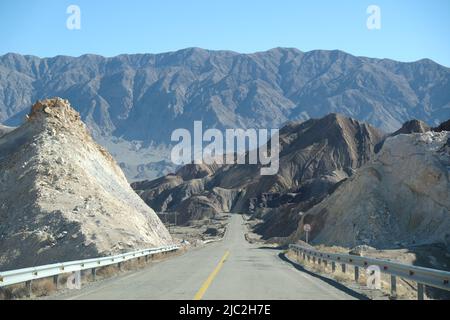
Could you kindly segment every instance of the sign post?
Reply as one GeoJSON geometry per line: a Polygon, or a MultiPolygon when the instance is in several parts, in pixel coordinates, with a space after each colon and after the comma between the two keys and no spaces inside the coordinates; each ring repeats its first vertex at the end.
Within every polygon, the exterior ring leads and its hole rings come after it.
{"type": "Polygon", "coordinates": [[[306,242],[308,245],[308,241],[309,233],[311,230],[311,225],[309,224],[305,224],[303,228],[306,234],[306,242]]]}

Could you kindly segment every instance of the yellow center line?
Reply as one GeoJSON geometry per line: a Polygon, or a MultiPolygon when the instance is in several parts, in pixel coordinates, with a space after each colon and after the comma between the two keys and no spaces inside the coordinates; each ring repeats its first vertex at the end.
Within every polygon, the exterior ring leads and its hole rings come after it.
{"type": "Polygon", "coordinates": [[[217,275],[221,269],[225,261],[231,252],[227,251],[226,252],[216,267],[206,280],[202,285],[194,297],[194,300],[201,300],[204,295],[214,279],[217,275]]]}

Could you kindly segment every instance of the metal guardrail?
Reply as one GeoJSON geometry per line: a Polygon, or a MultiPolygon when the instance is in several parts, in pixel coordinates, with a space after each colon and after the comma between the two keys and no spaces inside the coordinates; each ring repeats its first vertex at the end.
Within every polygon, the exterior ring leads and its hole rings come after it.
{"type": "Polygon", "coordinates": [[[20,269],[7,271],[0,271],[0,287],[26,282],[37,279],[55,276],[62,274],[89,269],[93,269],[123,262],[136,258],[145,257],[160,253],[174,251],[179,249],[179,246],[174,245],[168,246],[148,249],[144,249],[122,254],[111,256],[81,260],[52,264],[34,267],[20,269]]]}
{"type": "Polygon", "coordinates": [[[343,270],[345,273],[345,265],[347,264],[355,266],[355,280],[357,280],[359,273],[359,268],[367,268],[371,266],[378,266],[381,272],[391,275],[391,294],[396,296],[396,277],[417,282],[418,286],[418,298],[423,300],[424,290],[424,286],[428,286],[450,291],[450,272],[434,269],[415,266],[400,263],[387,260],[347,254],[336,254],[323,252],[298,245],[292,244],[288,247],[298,254],[302,254],[304,258],[308,258],[318,259],[318,263],[324,262],[325,264],[329,261],[333,263],[333,271],[336,263],[343,265],[343,270]]]}

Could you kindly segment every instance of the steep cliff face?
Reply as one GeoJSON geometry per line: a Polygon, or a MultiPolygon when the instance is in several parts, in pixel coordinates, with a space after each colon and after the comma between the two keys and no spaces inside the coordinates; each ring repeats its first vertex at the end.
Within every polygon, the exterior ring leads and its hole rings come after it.
{"type": "Polygon", "coordinates": [[[55,98],[38,102],[33,106],[26,122],[21,127],[0,137],[0,266],[2,270],[104,255],[140,248],[169,244],[171,237],[152,209],[141,200],[130,187],[123,173],[108,152],[93,141],[79,115],[66,100],[55,98]]]}
{"type": "Polygon", "coordinates": [[[256,212],[261,208],[273,208],[292,203],[314,204],[332,190],[335,184],[351,175],[353,171],[371,159],[374,154],[374,147],[383,139],[383,134],[372,126],[335,114],[331,114],[321,119],[313,119],[300,123],[291,123],[280,130],[280,165],[278,173],[272,176],[261,176],[260,171],[261,165],[224,165],[220,166],[190,165],[180,168],[177,173],[151,182],[134,183],[133,186],[147,203],[159,211],[176,211],[187,207],[181,204],[192,196],[203,196],[202,203],[208,200],[216,211],[256,212]]]}
{"type": "Polygon", "coordinates": [[[302,226],[307,223],[312,225],[311,239],[316,243],[346,246],[364,244],[384,248],[419,244],[444,243],[450,247],[450,182],[449,178],[450,162],[450,150],[448,142],[450,137],[449,131],[436,132],[430,131],[425,133],[401,134],[388,138],[376,158],[358,170],[356,174],[345,182],[329,197],[305,213],[294,238],[303,237],[302,226]]]}

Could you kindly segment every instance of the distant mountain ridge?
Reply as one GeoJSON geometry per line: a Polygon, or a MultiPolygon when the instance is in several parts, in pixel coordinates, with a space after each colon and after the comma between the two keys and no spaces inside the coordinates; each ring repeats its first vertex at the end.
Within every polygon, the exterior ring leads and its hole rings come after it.
{"type": "Polygon", "coordinates": [[[353,56],[344,52],[317,50],[304,53],[296,49],[280,48],[252,54],[241,54],[229,51],[212,51],[195,48],[190,48],[172,52],[157,54],[125,54],[110,58],[94,55],[84,55],[79,57],[57,56],[53,58],[41,58],[16,54],[7,54],[0,57],[0,123],[17,126],[33,101],[46,97],[61,96],[71,100],[91,129],[96,133],[159,143],[168,141],[174,128],[186,127],[190,128],[193,120],[203,120],[206,127],[279,127],[289,120],[318,118],[330,113],[340,113],[371,124],[388,132],[396,131],[407,120],[418,119],[434,126],[450,117],[450,69],[426,59],[410,63],[353,56]]]}
{"type": "Polygon", "coordinates": [[[407,63],[354,56],[338,50],[330,51],[319,50],[307,52],[288,48],[277,48],[263,52],[244,54],[228,51],[213,51],[196,48],[189,48],[173,52],[154,54],[126,54],[109,58],[89,54],[78,57],[58,56],[48,59],[9,53],[0,57],[0,124],[18,126],[29,111],[29,106],[41,99],[57,96],[70,100],[97,141],[107,148],[119,163],[130,181],[155,178],[167,172],[173,172],[174,166],[167,165],[171,132],[178,128],[192,129],[194,120],[203,120],[203,128],[280,128],[290,121],[320,118],[331,113],[339,113],[370,124],[388,133],[398,130],[404,122],[413,119],[423,120],[431,128],[450,118],[450,69],[426,59],[411,63],[407,63]]]}

